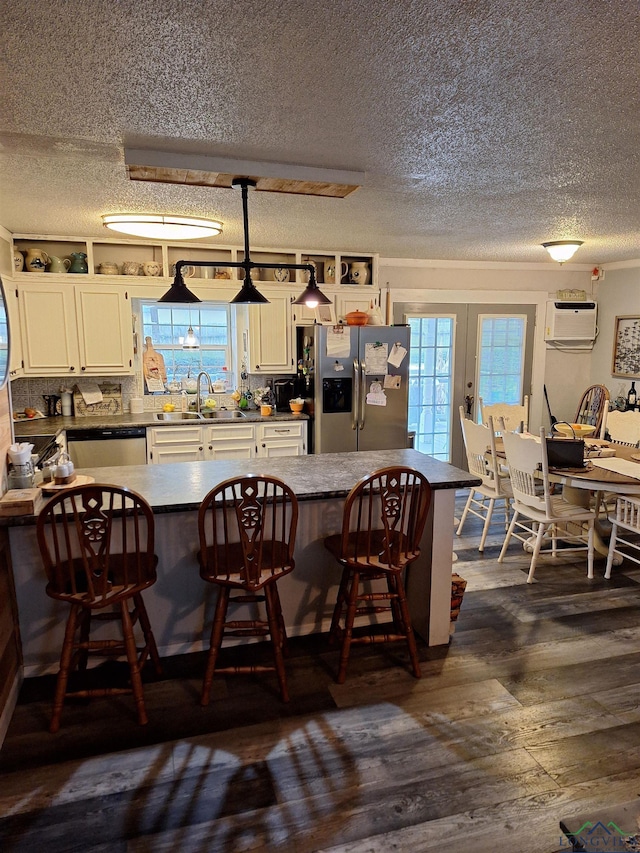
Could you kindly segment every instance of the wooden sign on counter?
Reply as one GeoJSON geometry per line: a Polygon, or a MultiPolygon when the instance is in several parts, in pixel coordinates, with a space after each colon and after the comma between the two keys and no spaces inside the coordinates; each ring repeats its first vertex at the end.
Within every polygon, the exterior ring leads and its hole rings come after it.
{"type": "Polygon", "coordinates": [[[102,400],[96,403],[86,404],[82,395],[76,386],[74,390],[74,413],[76,417],[119,414],[123,413],[121,384],[105,384],[99,385],[102,396],[102,400]]]}

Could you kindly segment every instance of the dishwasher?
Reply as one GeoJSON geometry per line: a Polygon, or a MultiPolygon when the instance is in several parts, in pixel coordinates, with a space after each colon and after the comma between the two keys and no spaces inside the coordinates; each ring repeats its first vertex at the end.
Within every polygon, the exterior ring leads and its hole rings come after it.
{"type": "Polygon", "coordinates": [[[66,431],[67,451],[75,466],[80,468],[121,466],[147,464],[146,443],[146,427],[119,427],[100,429],[70,429],[66,431]]]}

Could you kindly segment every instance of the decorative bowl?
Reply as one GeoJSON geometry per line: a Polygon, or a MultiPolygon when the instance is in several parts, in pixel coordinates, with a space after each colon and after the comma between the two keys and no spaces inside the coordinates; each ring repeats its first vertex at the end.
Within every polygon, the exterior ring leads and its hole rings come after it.
{"type": "Polygon", "coordinates": [[[353,326],[363,326],[367,324],[368,320],[368,316],[365,312],[359,311],[353,311],[346,314],[344,319],[348,325],[353,326]]]}
{"type": "Polygon", "coordinates": [[[304,402],[298,402],[290,401],[289,405],[292,412],[295,413],[302,413],[304,406],[304,402]]]}
{"type": "Polygon", "coordinates": [[[557,422],[554,426],[554,430],[569,438],[583,438],[586,436],[590,435],[596,431],[596,427],[592,425],[580,424],[573,423],[573,424],[557,422]]]}

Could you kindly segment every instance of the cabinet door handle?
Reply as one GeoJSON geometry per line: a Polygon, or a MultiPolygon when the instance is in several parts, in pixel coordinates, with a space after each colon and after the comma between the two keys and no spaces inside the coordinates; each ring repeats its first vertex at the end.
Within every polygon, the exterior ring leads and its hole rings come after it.
{"type": "Polygon", "coordinates": [[[69,369],[72,373],[75,369],[75,367],[74,366],[70,366],[69,369]]]}
{"type": "Polygon", "coordinates": [[[267,446],[266,445],[265,443],[261,443],[263,444],[261,445],[263,448],[267,446]]]}
{"type": "Polygon", "coordinates": [[[290,433],[290,429],[282,428],[276,428],[274,431],[277,433],[285,434],[289,434],[290,433]]]}
{"type": "Polygon", "coordinates": [[[213,449],[212,446],[213,445],[209,445],[208,449],[211,450],[213,449]]]}
{"type": "Polygon", "coordinates": [[[200,446],[199,449],[199,451],[202,451],[203,450],[203,446],[200,446]]]}
{"type": "Polygon", "coordinates": [[[86,366],[82,366],[81,369],[81,371],[85,371],[86,370],[86,366]]]}

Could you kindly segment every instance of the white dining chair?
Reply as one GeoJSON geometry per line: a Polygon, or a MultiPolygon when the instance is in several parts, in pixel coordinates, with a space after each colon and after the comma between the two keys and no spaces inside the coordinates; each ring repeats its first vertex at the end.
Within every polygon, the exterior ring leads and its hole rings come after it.
{"type": "Polygon", "coordinates": [[[594,534],[594,525],[596,514],[593,510],[570,503],[559,494],[552,494],[549,478],[545,430],[541,427],[540,438],[520,435],[509,431],[504,427],[503,439],[513,494],[513,515],[498,560],[502,563],[512,536],[528,547],[534,544],[527,582],[532,583],[543,540],[551,538],[551,556],[558,557],[558,541],[565,543],[580,543],[561,548],[562,555],[570,552],[586,550],[588,559],[588,578],[593,578],[594,534]]]}
{"type": "Polygon", "coordinates": [[[481,485],[470,488],[469,493],[456,534],[460,536],[469,513],[485,521],[478,550],[483,553],[496,502],[504,505],[505,532],[509,524],[509,507],[512,494],[508,476],[500,471],[497,455],[493,420],[490,416],[488,425],[478,424],[465,418],[464,409],[461,405],[459,411],[469,473],[478,477],[483,481],[481,485]]]}
{"type": "Polygon", "coordinates": [[[493,423],[497,427],[500,420],[504,421],[505,425],[508,430],[517,430],[522,433],[527,432],[529,420],[529,397],[525,395],[523,405],[503,403],[485,404],[482,397],[479,398],[480,421],[487,426],[489,418],[493,418],[493,423]]]}
{"type": "Polygon", "coordinates": [[[627,411],[623,412],[616,410],[607,412],[606,427],[606,431],[611,441],[616,443],[634,447],[638,446],[640,442],[640,412],[632,411],[627,411]]]}
{"type": "Polygon", "coordinates": [[[610,578],[615,556],[640,564],[640,498],[622,495],[616,498],[615,512],[607,516],[612,525],[605,574],[606,579],[610,578]],[[619,549],[620,544],[627,547],[627,551],[623,552],[619,549]],[[630,539],[627,534],[632,534],[634,538],[630,539]]]}

